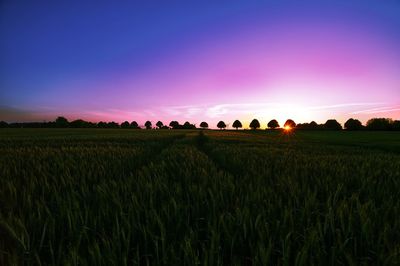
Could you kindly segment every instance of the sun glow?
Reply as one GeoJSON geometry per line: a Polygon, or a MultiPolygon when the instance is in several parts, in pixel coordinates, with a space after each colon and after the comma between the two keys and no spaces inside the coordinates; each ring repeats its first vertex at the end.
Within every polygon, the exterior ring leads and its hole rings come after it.
{"type": "Polygon", "coordinates": [[[289,131],[293,129],[289,126],[285,126],[283,129],[286,131],[289,131]]]}

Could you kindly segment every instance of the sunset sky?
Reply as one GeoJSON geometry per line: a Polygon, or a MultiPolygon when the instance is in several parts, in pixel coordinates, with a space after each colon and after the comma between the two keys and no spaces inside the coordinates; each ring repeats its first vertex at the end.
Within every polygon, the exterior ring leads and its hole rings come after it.
{"type": "Polygon", "coordinates": [[[137,121],[142,124],[147,120],[168,122],[172,120],[189,121],[198,124],[206,120],[213,128],[220,119],[229,124],[238,118],[247,126],[250,119],[257,118],[265,128],[267,121],[275,118],[282,124],[288,117],[300,123],[315,120],[320,124],[333,117],[342,123],[351,117],[360,119],[364,123],[371,117],[388,117],[400,120],[400,0],[375,1],[306,1],[92,1],[19,1],[3,0],[0,6],[0,119],[8,122],[53,120],[61,114],[71,120],[78,118],[93,121],[137,121]]]}

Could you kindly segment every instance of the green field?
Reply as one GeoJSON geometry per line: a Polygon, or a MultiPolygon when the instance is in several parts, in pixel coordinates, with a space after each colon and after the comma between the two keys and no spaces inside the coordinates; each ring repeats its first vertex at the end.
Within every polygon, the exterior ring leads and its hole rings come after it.
{"type": "Polygon", "coordinates": [[[295,132],[289,135],[280,132],[252,131],[217,131],[89,129],[1,129],[0,134],[0,265],[400,265],[400,134],[395,132],[295,132]]]}

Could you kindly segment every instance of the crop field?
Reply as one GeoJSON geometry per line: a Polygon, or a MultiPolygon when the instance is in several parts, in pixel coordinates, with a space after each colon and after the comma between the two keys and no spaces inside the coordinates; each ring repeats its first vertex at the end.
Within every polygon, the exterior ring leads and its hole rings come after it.
{"type": "Polygon", "coordinates": [[[79,129],[2,129],[0,133],[0,265],[400,265],[400,134],[395,132],[322,132],[298,131],[288,134],[278,131],[254,131],[79,129]]]}

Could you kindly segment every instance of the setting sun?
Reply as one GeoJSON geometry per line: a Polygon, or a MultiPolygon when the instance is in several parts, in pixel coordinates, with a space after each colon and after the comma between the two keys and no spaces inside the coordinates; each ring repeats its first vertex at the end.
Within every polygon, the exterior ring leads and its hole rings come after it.
{"type": "Polygon", "coordinates": [[[285,126],[284,129],[286,131],[290,131],[292,128],[289,126],[285,126]]]}

